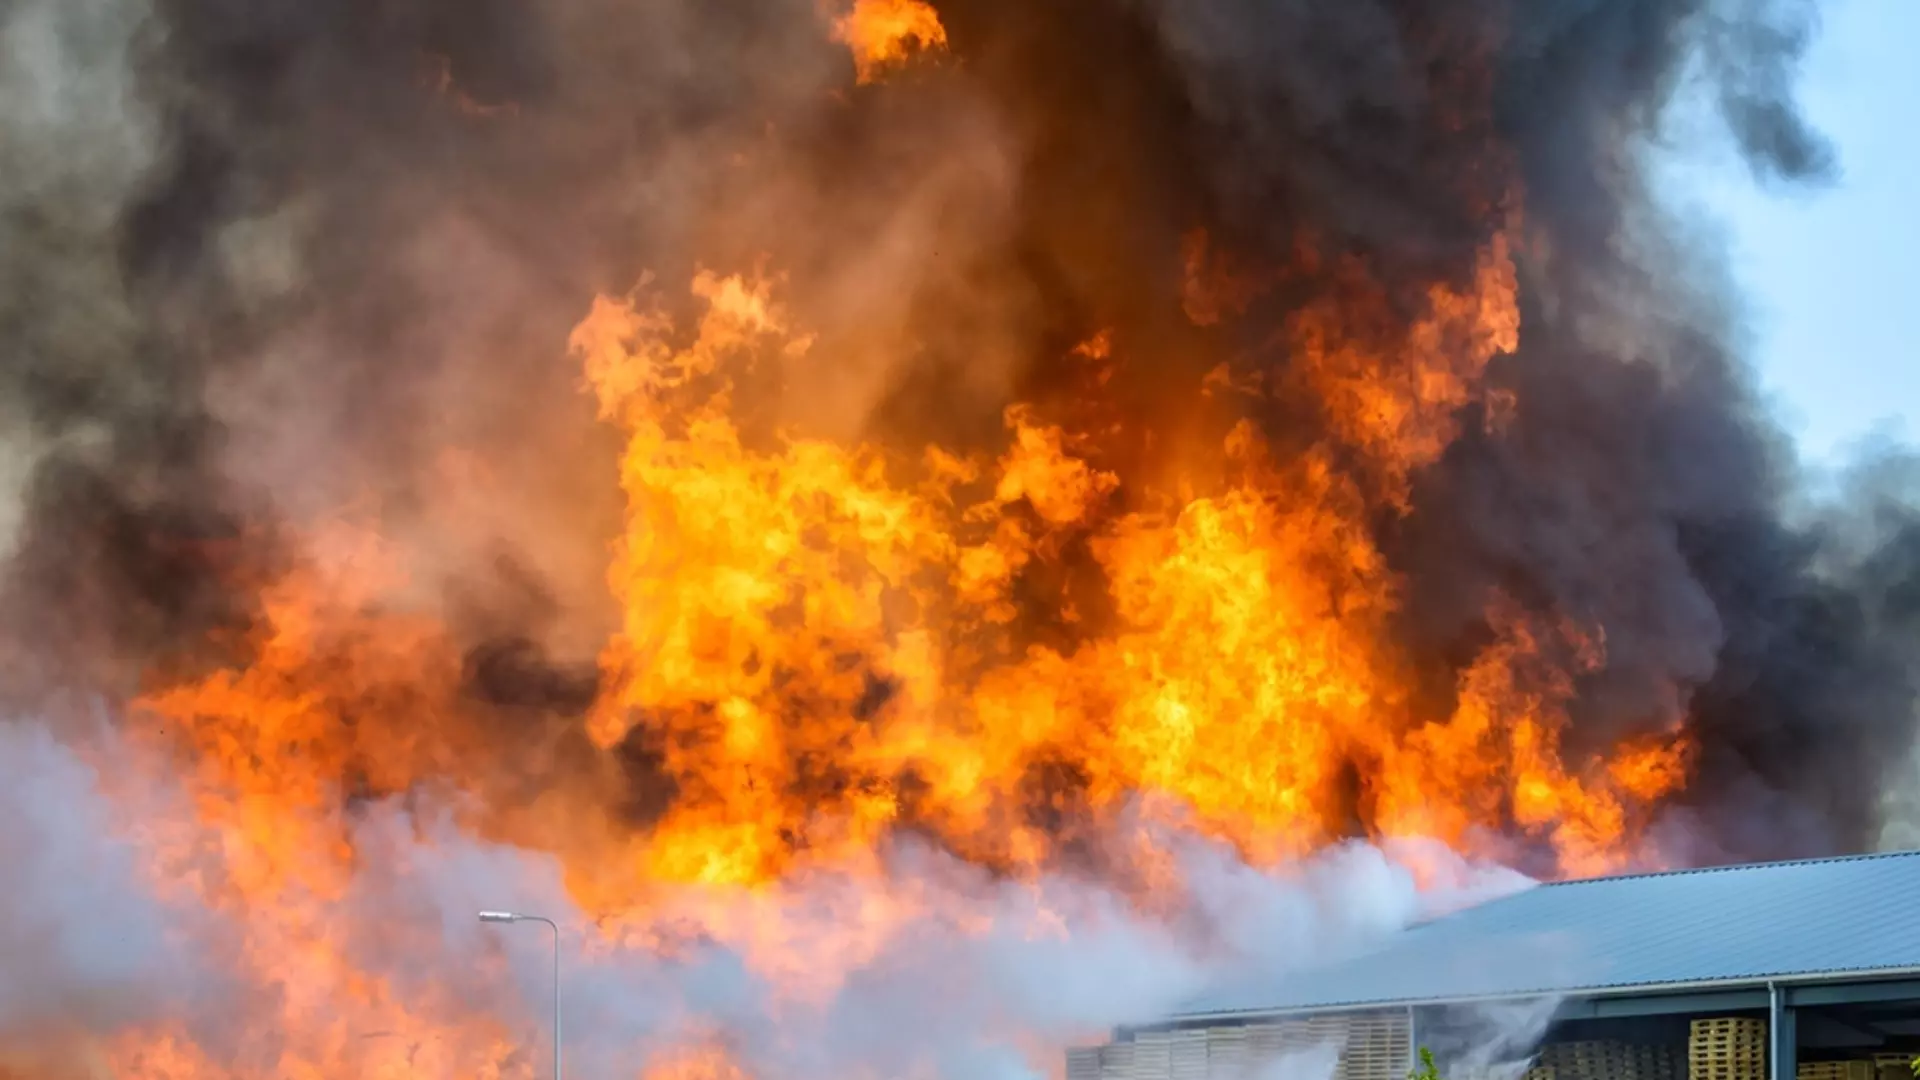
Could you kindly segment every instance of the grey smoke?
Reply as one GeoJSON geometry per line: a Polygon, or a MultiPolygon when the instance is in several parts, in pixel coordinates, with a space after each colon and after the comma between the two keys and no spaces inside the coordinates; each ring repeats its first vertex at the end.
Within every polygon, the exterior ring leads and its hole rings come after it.
{"type": "MultiPolygon", "coordinates": [[[[648,272],[673,296],[696,263],[793,269],[790,303],[840,365],[774,372],[739,395],[749,426],[964,445],[998,439],[1001,409],[1015,395],[1053,407],[1077,392],[1052,357],[1099,325],[1165,361],[1128,370],[1108,390],[1138,443],[1110,450],[1119,466],[1204,421],[1184,411],[1204,370],[1271,339],[1286,302],[1272,299],[1215,335],[1185,324],[1170,277],[1180,235],[1194,223],[1251,261],[1286,260],[1304,229],[1373,266],[1389,292],[1414,301],[1433,279],[1459,276],[1516,197],[1527,215],[1523,344],[1489,376],[1517,405],[1497,436],[1473,422],[1445,460],[1417,478],[1414,514],[1378,522],[1379,539],[1407,583],[1402,636],[1440,713],[1494,593],[1604,631],[1608,664],[1579,685],[1571,751],[1691,723],[1706,736],[1690,819],[1701,849],[1746,858],[1858,848],[1875,832],[1878,769],[1910,745],[1912,689],[1899,617],[1856,614],[1869,583],[1824,565],[1825,525],[1787,520],[1799,478],[1737,352],[1742,332],[1713,239],[1679,223],[1650,197],[1649,162],[1681,85],[1701,87],[1755,172],[1787,185],[1823,181],[1833,158],[1794,108],[1792,78],[1816,24],[1814,4],[1691,0],[1462,4],[1437,12],[1398,2],[941,4],[960,61],[850,99],[833,97],[850,64],[808,3],[773,1],[752,10],[668,3],[242,5],[170,0],[147,6],[102,1],[8,8],[8,131],[31,167],[7,171],[6,317],[8,409],[0,485],[20,488],[10,589],[23,685],[132,683],[147,667],[203,665],[196,644],[251,617],[209,541],[253,568],[281,558],[279,522],[300,530],[350,504],[374,513],[468,637],[524,636],[563,661],[588,661],[609,626],[603,543],[620,518],[612,442],[558,347],[594,292],[623,293],[648,272]],[[501,627],[530,582],[546,610],[537,625],[501,627]],[[1484,77],[1492,111],[1469,109],[1484,77]]],[[[1282,455],[1317,438],[1312,403],[1274,401],[1263,416],[1282,455]]],[[[1028,614],[1035,637],[1073,639],[1042,598],[1028,614]]]]}
{"type": "MultiPolygon", "coordinates": [[[[1254,261],[1286,262],[1302,234],[1374,266],[1398,302],[1461,273],[1516,194],[1527,217],[1523,347],[1490,374],[1517,402],[1507,427],[1479,424],[1415,485],[1413,514],[1376,524],[1407,593],[1401,637],[1441,715],[1495,590],[1605,630],[1609,663],[1580,684],[1570,749],[1690,723],[1701,739],[1698,780],[1655,839],[1687,862],[1854,850],[1881,833],[1912,745],[1918,531],[1898,476],[1805,508],[1787,447],[1754,395],[1719,250],[1654,204],[1647,167],[1677,85],[1698,80],[1757,176],[1788,186],[1829,177],[1832,155],[1794,109],[1791,81],[1817,6],[1720,0],[1489,0],[1438,7],[1383,0],[941,2],[958,60],[856,95],[811,2],[7,0],[0,12],[0,549],[10,555],[0,605],[0,690],[39,717],[230,658],[208,643],[253,618],[248,574],[283,558],[286,536],[352,502],[369,506],[426,572],[419,604],[443,606],[463,644],[524,636],[563,661],[588,657],[605,635],[604,544],[620,515],[611,445],[560,346],[592,294],[686,280],[695,262],[791,269],[792,302],[846,366],[811,381],[803,368],[742,390],[742,407],[767,426],[804,421],[824,435],[977,445],[998,438],[1000,410],[1015,395],[1058,406],[1080,392],[1053,358],[1096,327],[1166,362],[1124,374],[1111,391],[1134,457],[1201,424],[1177,407],[1214,362],[1267,347],[1290,312],[1280,295],[1213,335],[1188,326],[1176,302],[1179,238],[1195,224],[1254,261]],[[1491,79],[1492,114],[1449,116],[1478,74],[1491,79]],[[1512,152],[1519,193],[1487,155],[1512,152]]],[[[593,953],[552,856],[485,844],[452,827],[460,812],[418,792],[355,804],[349,832],[363,867],[339,913],[353,955],[434,1022],[482,1013],[535,1046],[545,997],[541,942],[472,925],[474,908],[525,904],[563,913],[584,1075],[715,1030],[806,1075],[914,1062],[950,1078],[1018,1075],[1039,1048],[1161,1011],[1212,978],[1286,968],[1377,938],[1428,903],[1380,853],[1357,847],[1273,874],[1185,838],[1194,910],[1160,924],[1090,873],[1051,868],[1038,894],[1075,912],[1061,940],[1025,890],[903,839],[892,872],[960,899],[990,921],[984,937],[939,925],[863,961],[834,996],[791,1012],[732,949],[698,940],[673,957],[632,946],[593,953]]],[[[20,781],[1,792],[34,896],[74,922],[0,939],[52,996],[0,998],[0,1035],[28,1028],[45,1000],[87,1032],[158,1018],[183,1023],[220,1057],[265,1069],[275,1041],[242,1023],[277,1000],[235,961],[247,927],[209,928],[145,895],[129,840],[62,739],[82,738],[66,723],[0,729],[20,781]],[[241,990],[177,966],[176,933],[241,990]],[[96,937],[97,914],[128,937],[96,937]]],[[[545,698],[484,731],[534,799],[580,777],[522,748],[575,720],[545,698]]],[[[1280,401],[1257,417],[1285,454],[1325,435],[1311,403],[1280,401]]],[[[808,882],[784,897],[794,911],[834,917],[832,883],[808,882]]],[[[478,1070],[480,1051],[421,1045],[422,1060],[478,1070]]],[[[1034,637],[1069,644],[1078,630],[1036,614],[1034,637]]]]}
{"type": "Polygon", "coordinates": [[[130,356],[139,327],[123,288],[113,230],[159,151],[159,122],[141,96],[132,64],[148,11],[140,0],[63,3],[46,0],[15,0],[0,8],[0,146],[5,147],[0,183],[0,343],[6,361],[0,365],[0,552],[10,553],[20,525],[18,503],[42,439],[86,441],[99,437],[71,414],[90,412],[94,402],[78,401],[62,416],[62,391],[72,387],[81,397],[114,392],[138,393],[138,373],[130,356]]]}
{"type": "Polygon", "coordinates": [[[1668,130],[1676,86],[1702,85],[1755,174],[1784,185],[1821,183],[1833,175],[1833,155],[1793,104],[1793,77],[1817,23],[1816,4],[1670,2],[1469,4],[1429,39],[1409,33],[1399,4],[1265,4],[1250,2],[1152,5],[1204,112],[1242,153],[1215,162],[1229,206],[1252,176],[1268,176],[1255,198],[1284,189],[1393,255],[1430,256],[1454,242],[1435,228],[1449,221],[1419,178],[1452,174],[1446,155],[1478,152],[1471,140],[1438,144],[1419,138],[1432,100],[1422,49],[1481,48],[1496,56],[1496,121],[1520,156],[1528,227],[1539,245],[1526,262],[1521,351],[1496,360],[1490,381],[1515,393],[1516,414],[1495,436],[1476,426],[1417,482],[1416,513],[1387,532],[1396,561],[1410,576],[1406,632],[1426,655],[1455,656],[1485,633],[1484,614],[1497,591],[1535,610],[1570,614],[1605,634],[1606,666],[1581,682],[1573,745],[1690,726],[1701,736],[1697,781],[1665,829],[1684,862],[1779,857],[1857,850],[1874,841],[1885,765],[1903,760],[1914,739],[1915,625],[1909,612],[1880,598],[1911,588],[1914,484],[1880,490],[1878,527],[1865,537],[1846,521],[1864,505],[1853,493],[1795,521],[1801,481],[1784,438],[1762,408],[1738,349],[1745,336],[1714,237],[1672,215],[1650,192],[1650,155],[1668,130]]]}

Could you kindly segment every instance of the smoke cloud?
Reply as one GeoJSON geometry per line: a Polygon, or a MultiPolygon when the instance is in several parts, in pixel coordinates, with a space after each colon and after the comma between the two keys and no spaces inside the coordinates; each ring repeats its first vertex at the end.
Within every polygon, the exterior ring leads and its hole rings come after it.
{"type": "Polygon", "coordinates": [[[0,1068],[28,1067],[25,1075],[40,1075],[39,1067],[71,1057],[77,1045],[153,1019],[195,986],[197,965],[173,932],[193,921],[151,898],[145,889],[134,844],[115,828],[115,811],[102,794],[94,770],[37,723],[0,725],[0,765],[4,778],[0,815],[8,824],[0,838],[0,853],[9,868],[8,885],[0,910],[0,1068]]]}
{"type": "MultiPolygon", "coordinates": [[[[610,927],[569,899],[554,858],[473,839],[451,820],[389,800],[364,807],[352,836],[365,864],[345,889],[236,926],[191,910],[185,878],[221,879],[249,873],[172,806],[185,793],[104,737],[84,753],[120,765],[109,782],[36,722],[4,728],[10,886],[0,910],[7,978],[0,986],[0,1064],[31,1077],[99,1076],[121,1033],[169,1023],[230,1075],[265,1075],[318,1049],[345,1068],[400,1062],[429,1075],[537,1075],[546,1057],[552,957],[544,925],[487,926],[475,919],[478,904],[551,913],[559,924],[571,1075],[628,1076],[637,1068],[722,1066],[704,1056],[725,1048],[741,1068],[823,1078],[871,1070],[946,1077],[1033,1078],[1050,1074],[1062,1045],[1101,1037],[1114,1023],[1151,1021],[1222,978],[1275,973],[1340,958],[1416,918],[1517,887],[1514,876],[1426,851],[1443,883],[1421,890],[1405,866],[1373,846],[1349,845],[1274,873],[1249,869],[1230,848],[1173,832],[1166,842],[1209,906],[1185,925],[1157,921],[1115,893],[1074,876],[1049,876],[1030,885],[999,880],[945,853],[909,843],[892,853],[894,887],[876,896],[871,882],[826,877],[783,885],[773,895],[693,888],[662,899],[662,909],[721,925],[749,919],[791,946],[794,982],[772,981],[730,945],[696,933],[666,948],[648,926],[610,927]],[[279,1010],[317,991],[325,994],[326,1017],[285,1030],[279,1010]],[[137,847],[164,848],[178,881],[155,881],[140,868],[137,847]],[[846,955],[847,928],[865,923],[871,942],[846,955]],[[472,1037],[474,1016],[497,1018],[492,1039],[472,1037]],[[344,961],[365,985],[339,981],[344,961]]],[[[197,1059],[150,1048],[126,1061],[142,1075],[192,1075],[197,1059]]]]}
{"type": "MultiPolygon", "coordinates": [[[[627,525],[619,430],[604,421],[565,345],[596,295],[654,301],[684,346],[697,271],[769,275],[809,345],[767,356],[730,394],[748,445],[789,438],[1000,455],[1015,403],[1101,437],[1083,456],[1116,480],[1098,511],[1117,519],[1224,468],[1207,455],[1243,429],[1321,488],[1378,567],[1409,715],[1453,716],[1478,658],[1513,625],[1580,625],[1515,678],[1519,695],[1559,703],[1570,758],[1688,732],[1687,782],[1647,831],[1648,862],[1695,863],[1839,853],[1909,837],[1920,563],[1911,474],[1886,450],[1834,491],[1810,492],[1753,389],[1720,250],[1655,200],[1648,168],[1680,87],[1703,87],[1758,180],[1787,186],[1829,179],[1834,155],[1796,110],[1792,85],[1818,6],[1726,0],[1345,0],[938,0],[946,44],[867,84],[815,0],[0,0],[0,706],[0,795],[0,848],[22,884],[0,899],[0,1039],[28,1076],[74,1075],[123,1030],[179,1034],[134,1056],[144,1076],[194,1076],[193,1053],[244,1076],[293,1060],[404,1061],[423,1075],[522,1075],[535,1068],[547,973],[531,927],[478,927],[475,908],[522,904],[560,917],[580,1074],[616,1076],[639,1056],[699,1074],[1032,1076],[1064,1042],[1168,1009],[1208,982],[1331,956],[1510,877],[1367,845],[1264,860],[1179,829],[1117,856],[1085,808],[1105,779],[1079,762],[1030,762],[1000,831],[1058,842],[1024,877],[914,817],[926,782],[908,774],[876,796],[807,746],[787,793],[828,805],[871,794],[899,812],[875,850],[881,886],[821,873],[739,892],[663,885],[642,921],[591,902],[643,876],[641,837],[693,793],[647,725],[610,750],[582,730],[609,677],[596,662],[624,615],[607,590],[608,547],[627,525]],[[335,527],[370,522],[404,582],[361,605],[382,619],[427,618],[434,633],[335,633],[310,666],[329,675],[329,725],[209,739],[245,782],[232,820],[198,820],[208,758],[175,746],[153,696],[263,662],[274,582],[363,564],[335,527]],[[1520,326],[1456,403],[1411,355],[1472,350],[1410,331],[1441,297],[1471,290],[1493,237],[1512,247],[1520,326]],[[230,839],[271,832],[243,808],[285,797],[300,841],[347,866],[309,873],[230,839]],[[226,902],[266,881],[277,903],[222,926],[179,881],[226,902]],[[1378,358],[1350,373],[1307,357],[1313,327],[1378,358]],[[310,792],[258,762],[277,754],[333,771],[310,792]],[[1089,386],[1087,342],[1130,357],[1089,386]],[[798,959],[776,979],[743,942],[798,959]],[[319,1012],[327,1022],[278,1032],[274,1017],[319,1012]],[[1408,864],[1461,874],[1417,889],[1408,864]]],[[[1066,656],[1120,622],[1089,528],[1027,571],[1009,605],[1012,646],[1066,656]]],[[[1559,869],[1509,794],[1481,800],[1517,828],[1482,844],[1531,874],[1559,869]]],[[[1350,783],[1333,832],[1367,838],[1387,812],[1353,749],[1350,783]]],[[[876,709],[912,688],[849,649],[876,709]]]]}

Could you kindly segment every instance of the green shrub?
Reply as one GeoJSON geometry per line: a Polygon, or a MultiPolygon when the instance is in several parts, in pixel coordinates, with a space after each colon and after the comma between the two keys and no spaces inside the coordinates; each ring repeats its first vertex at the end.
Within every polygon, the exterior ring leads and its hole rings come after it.
{"type": "MultiPolygon", "coordinates": [[[[1436,1065],[1434,1057],[1429,1049],[1421,1047],[1418,1052],[1419,1067],[1408,1074],[1408,1080],[1442,1080],[1436,1065]]],[[[1920,1079],[1920,1059],[1916,1059],[1915,1067],[1916,1077],[1920,1079]]]]}

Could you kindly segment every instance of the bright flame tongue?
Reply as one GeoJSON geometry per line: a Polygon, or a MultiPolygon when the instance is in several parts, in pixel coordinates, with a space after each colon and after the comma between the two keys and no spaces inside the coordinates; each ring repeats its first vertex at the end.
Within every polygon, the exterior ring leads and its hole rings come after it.
{"type": "MultiPolygon", "coordinates": [[[[629,512],[608,576],[623,622],[601,657],[602,683],[585,723],[604,763],[631,751],[652,760],[673,795],[638,829],[592,784],[543,791],[534,802],[453,800],[468,831],[558,855],[575,906],[602,919],[587,948],[673,955],[687,928],[735,948],[790,1001],[815,1001],[920,918],[979,932],[933,888],[888,877],[889,836],[911,832],[1008,881],[1031,884],[1069,860],[1088,860],[1135,905],[1178,909],[1183,885],[1162,842],[1169,826],[1194,829],[1269,867],[1350,836],[1439,839],[1460,852],[1517,837],[1578,873],[1628,862],[1647,812],[1684,780],[1684,741],[1640,743],[1605,757],[1569,757],[1561,745],[1576,676],[1600,663],[1602,643],[1589,629],[1490,597],[1491,636],[1437,712],[1393,636],[1397,583],[1373,537],[1379,516],[1406,511],[1412,477],[1446,450],[1491,358],[1517,346],[1516,278],[1506,235],[1492,237],[1467,283],[1431,288],[1410,316],[1352,264],[1289,320],[1281,373],[1223,365],[1195,389],[1218,420],[1214,437],[1146,468],[1103,444],[1101,387],[1132,362],[1125,338],[1103,332],[1070,353],[1089,395],[1069,412],[1031,401],[1007,409],[1003,450],[818,440],[757,421],[736,400],[758,365],[833,368],[769,277],[697,275],[698,326],[680,326],[650,299],[599,299],[571,339],[604,415],[628,437],[619,473],[629,512]],[[1301,402],[1322,417],[1323,442],[1281,450],[1233,413],[1248,396],[1301,402]],[[855,883],[828,905],[789,903],[789,890],[855,883]]],[[[140,708],[166,723],[138,737],[179,760],[195,819],[142,826],[158,888],[243,927],[245,979],[282,988],[288,1032],[234,1054],[267,1076],[508,1074],[515,1038],[451,988],[403,990],[353,959],[334,928],[367,859],[346,790],[396,794],[469,773],[491,750],[461,736],[461,659],[442,627],[375,609],[400,593],[378,548],[352,536],[270,590],[250,666],[146,697],[140,708]],[[223,876],[189,873],[206,849],[218,849],[223,876]]],[[[837,25],[866,79],[946,37],[918,0],[859,0],[837,25]]],[[[113,1048],[123,1075],[226,1076],[191,1038],[168,1036],[113,1048]]],[[[1188,317],[1209,326],[1249,296],[1242,284],[1203,284],[1203,236],[1190,251],[1188,317]]],[[[671,1046],[657,1074],[740,1075],[736,1058],[695,1041],[671,1046]]],[[[1036,898],[1025,925],[1045,929],[1065,921],[1036,898]]]]}
{"type": "MultiPolygon", "coordinates": [[[[572,338],[607,417],[631,433],[622,471],[631,516],[610,577],[626,624],[603,658],[609,686],[590,722],[595,741],[610,747],[634,734],[661,749],[680,796],[646,845],[648,875],[666,880],[748,884],[869,849],[890,825],[933,829],[952,849],[996,866],[1034,868],[1051,858],[1059,830],[1097,827],[1143,793],[1161,796],[1261,861],[1304,853],[1364,823],[1377,835],[1427,834],[1463,847],[1476,830],[1515,826],[1551,845],[1566,870],[1597,870],[1625,857],[1631,810],[1677,783],[1671,748],[1649,747],[1626,767],[1563,762],[1557,740],[1572,687],[1565,665],[1598,663],[1580,630],[1501,609],[1497,639],[1463,675],[1453,716],[1417,716],[1386,632],[1394,585],[1365,525],[1371,505],[1402,502],[1409,474],[1443,451],[1488,359],[1516,344],[1515,280],[1503,237],[1494,240],[1469,291],[1432,290],[1427,313],[1393,343],[1360,342],[1342,330],[1369,313],[1309,307],[1294,324],[1301,392],[1318,396],[1377,488],[1366,491],[1318,449],[1282,462],[1246,424],[1233,427],[1209,470],[1227,478],[1212,490],[1182,498],[1101,469],[1089,435],[1048,424],[1026,406],[1008,411],[1010,449],[993,462],[930,446],[913,457],[786,436],[749,440],[731,414],[733,379],[772,354],[825,364],[779,306],[774,282],[701,274],[692,289],[707,310],[690,345],[671,346],[671,321],[647,308],[603,298],[572,338]],[[1031,569],[1055,561],[1082,539],[1106,581],[1111,614],[1095,627],[1066,594],[1049,600],[1049,617],[1076,632],[1074,648],[1022,642],[1022,609],[1033,607],[1031,569]],[[1123,479],[1140,509],[1116,510],[1123,479]],[[1343,778],[1353,768],[1364,778],[1357,796],[1343,778]]],[[[1104,337],[1079,353],[1087,362],[1108,360],[1104,337]]]]}
{"type": "MultiPolygon", "coordinates": [[[[1516,344],[1514,266],[1497,236],[1464,288],[1433,287],[1420,314],[1397,333],[1352,300],[1306,307],[1290,325],[1289,395],[1319,401],[1340,444],[1281,453],[1246,422],[1227,423],[1211,451],[1146,477],[1105,462],[1098,437],[1033,405],[1008,409],[1004,451],[847,445],[759,429],[735,407],[735,389],[757,364],[831,364],[781,305],[777,280],[701,273],[692,283],[699,325],[685,328],[646,303],[601,298],[571,337],[605,417],[628,435],[620,472],[629,514],[608,578],[623,614],[586,727],[598,748],[649,753],[674,794],[646,829],[618,819],[604,789],[561,785],[535,799],[449,800],[467,831],[558,854],[575,906],[601,919],[588,949],[671,958],[690,935],[732,948],[795,1009],[829,1000],[850,974],[931,917],[962,935],[1004,931],[947,890],[891,874],[888,835],[908,829],[1007,881],[1037,883],[1068,859],[1093,860],[1106,881],[1144,911],[1178,912],[1188,887],[1164,844],[1170,829],[1195,829],[1270,867],[1349,835],[1431,838],[1468,852],[1488,837],[1525,837],[1574,873],[1626,862],[1647,809],[1682,782],[1682,744],[1636,744],[1612,759],[1568,760],[1559,745],[1574,676],[1601,660],[1595,636],[1495,599],[1492,640],[1460,676],[1450,715],[1424,716],[1390,632],[1396,584],[1369,532],[1369,516],[1404,504],[1411,475],[1444,451],[1489,359],[1516,344]]],[[[177,758],[196,816],[140,826],[158,891],[242,928],[241,978],[286,990],[274,1008],[290,1030],[235,1052],[254,1067],[226,1073],[195,1039],[141,1034],[108,1049],[122,1076],[524,1075],[521,1041],[447,985],[401,987],[353,952],[388,945],[371,919],[346,943],[337,927],[374,858],[346,790],[392,795],[488,772],[486,741],[463,737],[460,656],[438,625],[379,608],[404,592],[402,574],[368,531],[320,538],[311,567],[269,588],[250,666],[146,697],[141,708],[164,721],[137,739],[177,758]],[[221,874],[193,869],[213,848],[221,874]]],[[[1072,352],[1095,388],[1128,359],[1125,342],[1103,333],[1072,352]]],[[[735,1057],[683,1036],[663,1070],[734,1075],[735,1057]]],[[[1275,389],[1225,368],[1205,380],[1219,402],[1275,389]]],[[[1018,918],[1028,934],[1071,922],[1038,899],[1018,918]]]]}
{"type": "Polygon", "coordinates": [[[865,84],[874,81],[887,70],[905,61],[913,48],[928,50],[944,48],[947,42],[946,32],[935,11],[922,0],[854,0],[852,8],[834,24],[837,39],[847,44],[853,55],[859,81],[865,84]]]}

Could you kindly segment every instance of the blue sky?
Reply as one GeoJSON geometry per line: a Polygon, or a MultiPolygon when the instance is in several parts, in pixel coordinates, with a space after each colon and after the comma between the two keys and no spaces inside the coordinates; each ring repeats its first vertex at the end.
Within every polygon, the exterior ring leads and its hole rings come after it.
{"type": "Polygon", "coordinates": [[[1912,47],[1920,39],[1920,0],[1826,0],[1820,34],[1803,71],[1801,99],[1812,122],[1833,141],[1842,171],[1835,185],[1809,192],[1762,191],[1722,146],[1704,140],[1676,145],[1669,185],[1690,210],[1715,217],[1730,241],[1734,278],[1746,293],[1761,385],[1810,466],[1837,464],[1849,448],[1876,434],[1898,434],[1906,441],[1920,440],[1920,65],[1912,47]]]}

